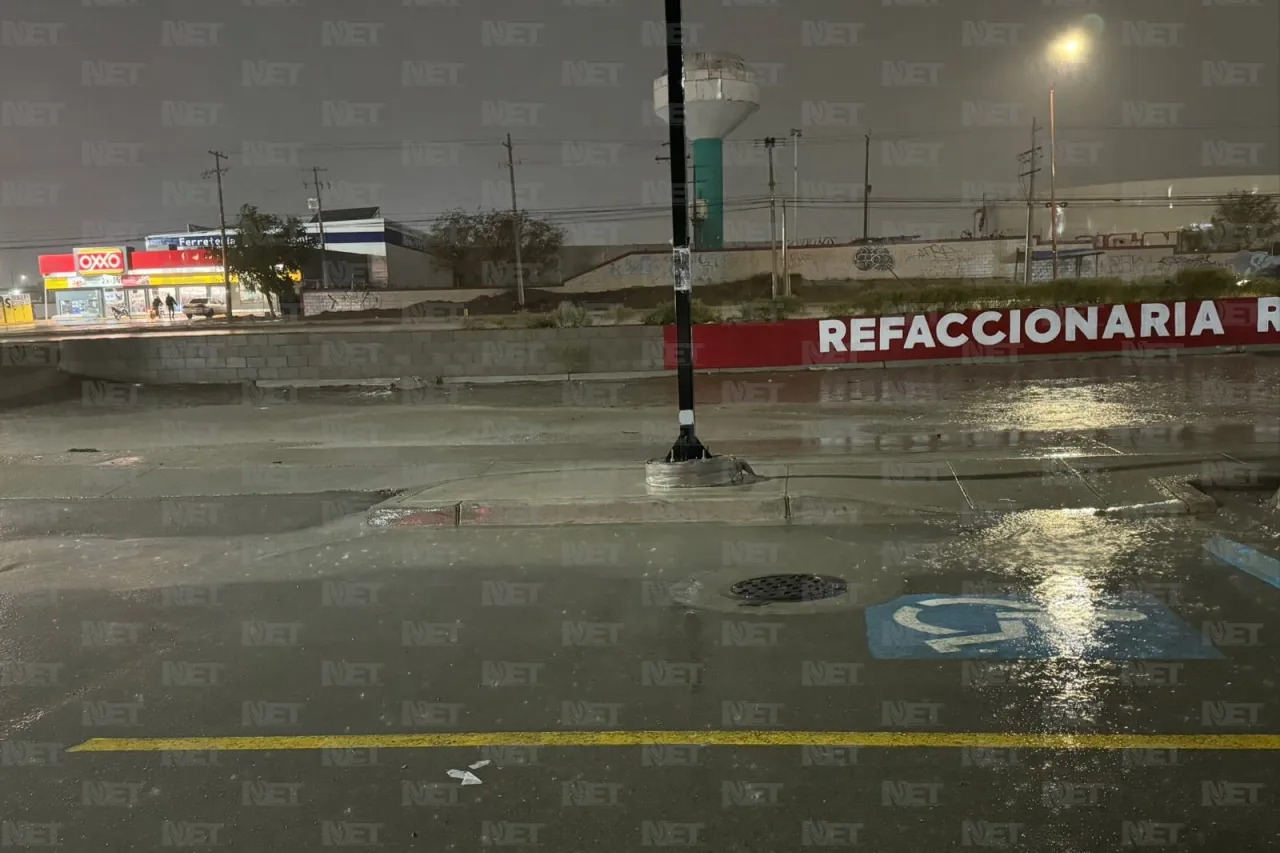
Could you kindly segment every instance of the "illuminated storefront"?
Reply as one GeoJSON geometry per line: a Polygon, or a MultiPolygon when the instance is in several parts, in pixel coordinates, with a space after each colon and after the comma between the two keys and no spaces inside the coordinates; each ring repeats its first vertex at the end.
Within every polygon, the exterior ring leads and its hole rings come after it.
{"type": "MultiPolygon", "coordinates": [[[[39,256],[39,263],[46,290],[46,303],[50,303],[50,316],[60,320],[146,318],[156,297],[163,304],[170,295],[177,301],[176,314],[182,314],[184,305],[194,298],[203,297],[217,304],[226,304],[226,294],[222,269],[217,254],[204,249],[137,251],[121,247],[76,248],[69,254],[39,256]]],[[[232,276],[232,310],[237,313],[267,313],[267,303],[263,295],[246,289],[232,276]]]]}
{"type": "MultiPolygon", "coordinates": [[[[39,265],[45,284],[49,316],[68,322],[97,319],[145,319],[154,300],[174,296],[178,315],[192,298],[202,297],[223,306],[227,298],[218,248],[222,238],[220,231],[190,230],[146,236],[143,251],[124,247],[77,248],[66,254],[40,256],[39,265]]],[[[309,288],[358,289],[394,287],[451,287],[453,274],[448,265],[439,264],[427,250],[427,237],[421,232],[381,217],[377,207],[325,211],[324,228],[327,262],[323,275],[319,263],[310,263],[297,278],[309,288]]],[[[232,308],[234,313],[268,313],[266,297],[241,287],[232,275],[232,308]]],[[[320,223],[316,217],[303,225],[307,233],[319,237],[320,223]]],[[[235,229],[228,229],[228,243],[235,244],[235,229]]]]}

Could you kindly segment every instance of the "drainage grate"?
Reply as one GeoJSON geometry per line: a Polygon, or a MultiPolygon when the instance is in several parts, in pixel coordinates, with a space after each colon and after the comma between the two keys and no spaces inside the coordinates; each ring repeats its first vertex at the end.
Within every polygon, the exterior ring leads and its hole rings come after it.
{"type": "Polygon", "coordinates": [[[810,574],[779,574],[757,577],[735,583],[728,590],[731,596],[750,602],[802,602],[832,598],[844,594],[847,590],[847,583],[839,578],[810,574]]]}

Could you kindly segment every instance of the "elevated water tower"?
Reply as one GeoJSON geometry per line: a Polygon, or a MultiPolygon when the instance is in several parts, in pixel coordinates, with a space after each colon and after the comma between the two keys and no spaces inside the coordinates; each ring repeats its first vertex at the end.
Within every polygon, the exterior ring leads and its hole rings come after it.
{"type": "MultiPolygon", "coordinates": [[[[694,248],[702,250],[721,249],[724,241],[723,140],[759,108],[759,87],[754,73],[739,56],[721,53],[695,53],[686,61],[684,82],[686,110],[686,134],[692,142],[694,187],[692,196],[695,226],[694,248]]],[[[669,120],[668,77],[665,73],[654,82],[654,103],[657,114],[664,122],[669,120]]]]}

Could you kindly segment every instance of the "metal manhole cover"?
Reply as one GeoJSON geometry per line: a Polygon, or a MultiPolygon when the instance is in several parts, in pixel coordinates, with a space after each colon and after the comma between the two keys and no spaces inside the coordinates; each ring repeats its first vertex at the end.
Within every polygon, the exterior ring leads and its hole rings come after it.
{"type": "Polygon", "coordinates": [[[839,578],[809,574],[778,574],[752,578],[734,583],[729,587],[729,594],[746,602],[760,603],[769,602],[793,602],[810,601],[833,598],[844,594],[847,590],[847,583],[839,578]]]}

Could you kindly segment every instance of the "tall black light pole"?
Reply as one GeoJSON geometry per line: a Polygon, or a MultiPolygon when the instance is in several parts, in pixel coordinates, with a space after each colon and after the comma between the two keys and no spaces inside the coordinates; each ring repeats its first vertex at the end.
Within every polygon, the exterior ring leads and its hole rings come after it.
{"type": "Polygon", "coordinates": [[[686,161],[682,153],[686,151],[684,73],[681,0],[664,0],[667,38],[667,59],[670,165],[672,196],[673,271],[677,346],[677,371],[679,422],[679,435],[666,458],[666,462],[683,462],[710,458],[711,454],[698,440],[695,429],[691,289],[691,252],[689,239],[686,161]]]}

